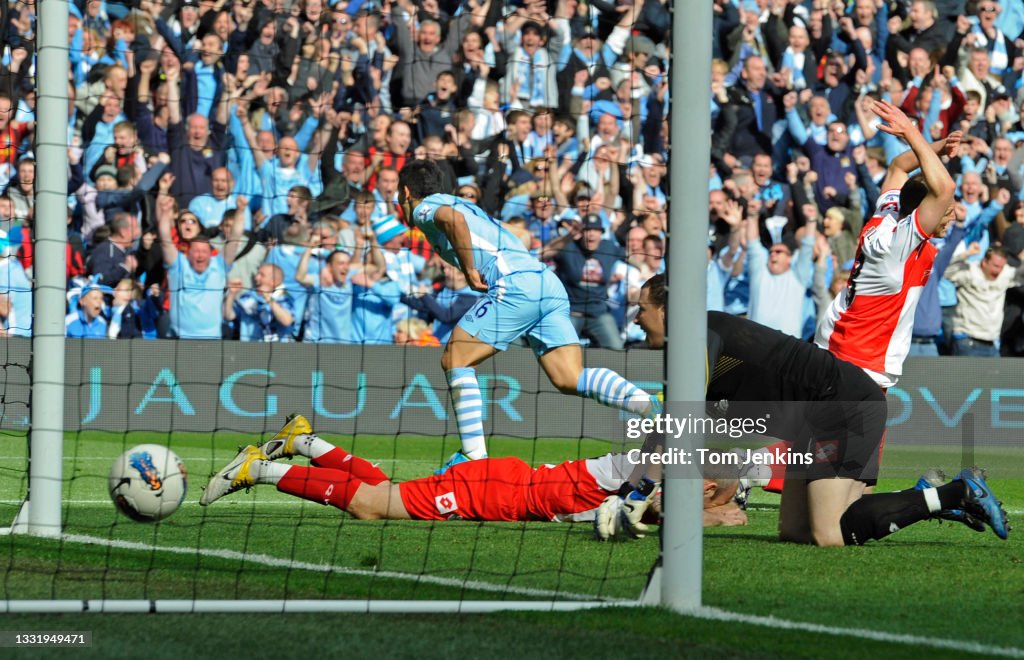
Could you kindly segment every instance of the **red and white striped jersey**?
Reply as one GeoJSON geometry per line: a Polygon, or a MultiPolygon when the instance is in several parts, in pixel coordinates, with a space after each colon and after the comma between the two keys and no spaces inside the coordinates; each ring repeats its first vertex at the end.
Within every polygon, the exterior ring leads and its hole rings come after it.
{"type": "Polygon", "coordinates": [[[881,388],[893,387],[902,373],[902,365],[910,349],[914,316],[919,298],[931,272],[937,250],[928,240],[929,236],[921,228],[916,210],[909,216],[899,219],[899,190],[888,190],[880,196],[876,206],[876,213],[863,228],[848,285],[833,301],[817,329],[816,343],[841,359],[861,366],[881,388]]]}

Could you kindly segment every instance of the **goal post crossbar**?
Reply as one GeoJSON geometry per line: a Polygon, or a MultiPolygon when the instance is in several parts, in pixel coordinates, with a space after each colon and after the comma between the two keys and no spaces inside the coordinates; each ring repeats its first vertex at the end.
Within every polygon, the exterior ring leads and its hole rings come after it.
{"type": "Polygon", "coordinates": [[[25,614],[116,613],[121,614],[144,613],[167,614],[200,613],[351,613],[377,614],[478,614],[505,611],[526,611],[567,612],[612,607],[637,607],[643,605],[638,601],[562,601],[448,600],[254,600],[69,600],[16,600],[0,601],[0,614],[25,614]]]}

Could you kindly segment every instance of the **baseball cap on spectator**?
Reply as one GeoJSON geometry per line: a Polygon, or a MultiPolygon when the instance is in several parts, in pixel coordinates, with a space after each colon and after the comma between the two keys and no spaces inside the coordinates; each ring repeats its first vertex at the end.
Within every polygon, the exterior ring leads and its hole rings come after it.
{"type": "Polygon", "coordinates": [[[521,167],[513,172],[509,180],[516,185],[522,185],[535,180],[535,174],[526,168],[521,167]]]}
{"type": "Polygon", "coordinates": [[[407,231],[407,229],[395,215],[387,215],[373,223],[373,228],[377,236],[378,243],[382,245],[407,231]]]}
{"type": "Polygon", "coordinates": [[[115,167],[111,165],[103,165],[96,169],[94,176],[94,181],[98,181],[102,176],[110,176],[116,180],[117,176],[117,171],[115,167]]]}
{"type": "Polygon", "coordinates": [[[593,27],[593,26],[589,25],[584,25],[577,39],[594,38],[598,38],[597,33],[593,27]]]}
{"type": "Polygon", "coordinates": [[[640,52],[650,56],[654,53],[655,47],[654,43],[648,37],[641,35],[634,35],[627,41],[624,53],[640,52]]]}
{"type": "Polygon", "coordinates": [[[1007,263],[1015,268],[1020,266],[1019,252],[1024,251],[1024,226],[1015,223],[1005,230],[1003,237],[1002,244],[1007,253],[1007,263]]]}
{"type": "Polygon", "coordinates": [[[100,291],[106,295],[111,295],[114,293],[114,289],[110,286],[101,284],[97,281],[90,281],[82,286],[78,294],[79,298],[95,290],[100,291]]]}
{"type": "Polygon", "coordinates": [[[188,7],[194,8],[198,9],[199,5],[199,0],[179,0],[178,8],[179,10],[188,7]]]}
{"type": "Polygon", "coordinates": [[[582,229],[587,230],[591,229],[604,230],[604,226],[599,216],[594,214],[589,214],[582,219],[582,229]]]}

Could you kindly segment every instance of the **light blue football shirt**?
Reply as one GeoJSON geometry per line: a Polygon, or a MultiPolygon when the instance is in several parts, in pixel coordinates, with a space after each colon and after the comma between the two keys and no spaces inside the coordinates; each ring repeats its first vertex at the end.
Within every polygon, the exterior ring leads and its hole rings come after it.
{"type": "Polygon", "coordinates": [[[471,238],[475,266],[486,283],[492,285],[500,278],[516,272],[542,272],[545,266],[528,252],[522,241],[476,205],[454,196],[446,194],[435,194],[429,196],[416,206],[412,214],[413,224],[420,229],[437,252],[445,261],[461,269],[462,267],[448,238],[434,222],[434,216],[440,207],[450,206],[462,214],[466,221],[471,238]]]}

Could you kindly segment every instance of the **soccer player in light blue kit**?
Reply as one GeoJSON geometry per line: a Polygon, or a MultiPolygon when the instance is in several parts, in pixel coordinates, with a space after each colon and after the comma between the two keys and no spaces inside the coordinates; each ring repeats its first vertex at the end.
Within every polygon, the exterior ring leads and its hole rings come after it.
{"type": "Polygon", "coordinates": [[[421,230],[442,259],[463,271],[470,288],[484,294],[455,327],[445,347],[441,362],[447,377],[463,450],[453,455],[442,470],[454,464],[487,456],[482,420],[482,399],[474,367],[525,335],[553,385],[563,393],[589,397],[605,405],[644,416],[660,412],[661,402],[608,368],[584,368],[579,339],[571,322],[568,295],[558,278],[529,253],[519,238],[480,208],[464,199],[438,192],[442,190],[442,173],[433,161],[419,160],[407,164],[400,174],[399,195],[405,218],[421,230]]]}

